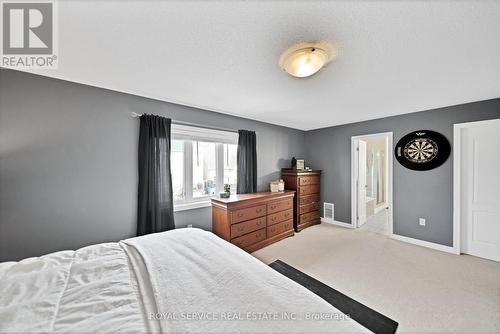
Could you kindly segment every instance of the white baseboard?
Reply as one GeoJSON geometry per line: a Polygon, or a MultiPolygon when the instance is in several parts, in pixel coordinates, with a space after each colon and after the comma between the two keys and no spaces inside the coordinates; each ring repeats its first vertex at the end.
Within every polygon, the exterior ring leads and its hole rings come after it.
{"type": "Polygon", "coordinates": [[[387,209],[387,204],[384,203],[383,205],[378,205],[380,206],[375,207],[374,212],[374,214],[376,214],[382,211],[387,209]]]}
{"type": "MultiPolygon", "coordinates": [[[[407,237],[395,234],[391,234],[393,235],[389,236],[393,239],[404,242],[441,251],[453,254],[459,255],[459,254],[454,247],[447,246],[431,242],[421,240],[409,237],[407,237]]],[[[329,219],[321,218],[321,222],[334,225],[352,229],[354,228],[352,224],[350,224],[329,219]]]]}
{"type": "Polygon", "coordinates": [[[421,240],[403,236],[395,234],[392,234],[392,238],[396,240],[421,246],[437,250],[454,254],[457,254],[456,250],[452,247],[439,244],[421,240]]]}
{"type": "Polygon", "coordinates": [[[350,224],[333,220],[322,218],[321,217],[321,222],[324,223],[330,224],[347,228],[353,228],[352,224],[350,224]]]}

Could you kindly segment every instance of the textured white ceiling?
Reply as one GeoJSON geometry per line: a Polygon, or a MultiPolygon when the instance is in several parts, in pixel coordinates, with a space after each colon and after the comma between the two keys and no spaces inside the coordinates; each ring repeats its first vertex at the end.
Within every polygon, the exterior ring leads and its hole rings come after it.
{"type": "Polygon", "coordinates": [[[500,1],[292,1],[59,1],[59,70],[35,72],[44,75],[87,84],[305,130],[412,112],[485,99],[500,97],[500,1]],[[338,57],[316,76],[304,79],[291,78],[279,69],[278,62],[281,52],[295,42],[324,40],[333,43],[338,51],[338,57]]]}

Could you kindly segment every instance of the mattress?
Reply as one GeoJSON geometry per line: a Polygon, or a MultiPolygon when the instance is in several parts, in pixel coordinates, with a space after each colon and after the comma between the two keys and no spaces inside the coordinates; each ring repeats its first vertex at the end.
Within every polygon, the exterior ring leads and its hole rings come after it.
{"type": "Polygon", "coordinates": [[[263,333],[367,333],[366,329],[308,290],[278,273],[242,250],[210,233],[199,229],[187,228],[133,238],[116,243],[107,243],[89,246],[75,251],[63,251],[15,262],[0,263],[0,333],[263,333]]]}

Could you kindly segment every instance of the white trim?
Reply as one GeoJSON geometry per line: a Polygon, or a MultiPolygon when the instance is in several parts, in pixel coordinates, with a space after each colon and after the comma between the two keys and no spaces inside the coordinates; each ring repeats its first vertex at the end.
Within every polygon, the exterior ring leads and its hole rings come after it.
{"type": "Polygon", "coordinates": [[[461,124],[454,124],[453,129],[453,248],[455,254],[461,254],[461,230],[461,182],[461,132],[467,123],[463,123],[461,124]]]}
{"type": "Polygon", "coordinates": [[[475,125],[500,119],[488,119],[490,120],[475,121],[473,122],[457,123],[453,125],[453,250],[455,254],[461,254],[462,250],[461,241],[462,228],[461,215],[462,215],[461,208],[461,194],[462,190],[461,183],[461,155],[462,147],[461,138],[462,130],[471,125],[475,125]]]}
{"type": "Polygon", "coordinates": [[[439,244],[421,240],[403,236],[395,234],[392,234],[391,238],[400,241],[420,246],[430,248],[436,250],[454,254],[456,254],[454,248],[452,247],[439,244]]]}
{"type": "Polygon", "coordinates": [[[343,227],[352,229],[354,228],[352,224],[341,222],[333,220],[325,219],[326,218],[321,218],[321,222],[324,223],[330,224],[343,227]]]}
{"type": "Polygon", "coordinates": [[[357,174],[356,172],[358,168],[358,156],[356,153],[358,144],[356,140],[351,136],[351,225],[354,229],[357,225],[357,191],[356,186],[357,182],[357,174]]]}
{"type": "Polygon", "coordinates": [[[357,226],[356,216],[357,200],[356,191],[357,193],[356,184],[357,157],[356,152],[357,141],[362,138],[378,136],[387,136],[387,181],[387,205],[389,209],[388,215],[389,219],[389,236],[393,236],[393,156],[392,152],[393,146],[393,132],[385,132],[381,133],[369,134],[363,135],[351,136],[351,224],[347,224],[354,228],[357,226]]]}
{"type": "Polygon", "coordinates": [[[195,209],[207,207],[211,207],[211,202],[210,198],[202,201],[192,202],[187,202],[175,204],[174,202],[174,212],[178,212],[183,211],[195,209]]]}
{"type": "Polygon", "coordinates": [[[393,171],[393,132],[388,136],[386,142],[386,152],[387,156],[386,165],[386,196],[384,206],[388,208],[389,218],[389,236],[393,236],[393,180],[394,176],[393,171]]]}
{"type": "Polygon", "coordinates": [[[171,124],[171,135],[172,139],[189,140],[211,142],[219,143],[236,144],[238,143],[238,133],[234,132],[211,129],[193,126],[177,124],[171,124]]]}

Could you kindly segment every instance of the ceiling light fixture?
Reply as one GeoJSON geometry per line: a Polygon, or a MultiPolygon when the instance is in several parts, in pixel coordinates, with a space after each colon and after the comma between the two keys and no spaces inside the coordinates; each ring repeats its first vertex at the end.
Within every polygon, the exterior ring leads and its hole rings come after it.
{"type": "Polygon", "coordinates": [[[326,43],[302,43],[293,46],[285,51],[280,58],[279,64],[282,69],[292,76],[301,78],[310,76],[316,73],[333,59],[333,48],[326,43]]]}

